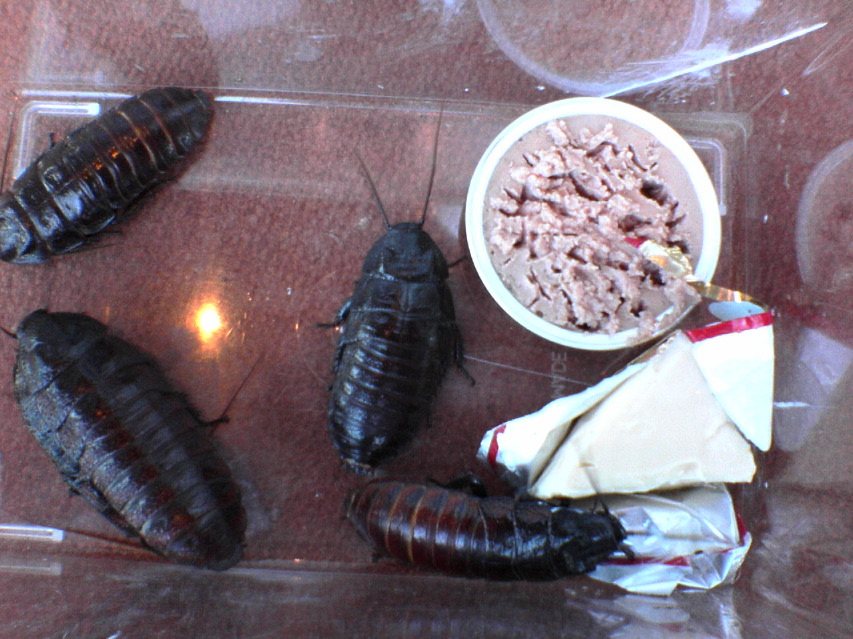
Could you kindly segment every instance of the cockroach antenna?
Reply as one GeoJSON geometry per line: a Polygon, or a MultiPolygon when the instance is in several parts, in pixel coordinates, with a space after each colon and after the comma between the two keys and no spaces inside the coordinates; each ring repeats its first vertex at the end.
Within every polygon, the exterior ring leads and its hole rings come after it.
{"type": "Polygon", "coordinates": [[[371,188],[372,194],[383,218],[386,229],[390,230],[391,226],[374,181],[368,168],[364,160],[358,151],[354,149],[354,152],[367,179],[371,188]]]}
{"type": "MultiPolygon", "coordinates": [[[[590,472],[586,469],[587,477],[595,492],[593,503],[593,509],[594,511],[600,508],[603,513],[617,524],[622,530],[624,535],[628,534],[618,516],[613,514],[610,510],[606,502],[602,497],[602,492],[597,481],[590,472]]],[[[636,555],[624,539],[617,544],[617,550],[621,551],[631,561],[635,559],[636,555]]]]}
{"type": "Polygon", "coordinates": [[[228,413],[232,407],[236,399],[249,380],[263,357],[259,356],[254,362],[246,375],[240,383],[228,401],[220,416],[212,421],[204,423],[209,427],[214,428],[221,424],[228,423],[229,421],[228,413]]]}
{"type": "Polygon", "coordinates": [[[425,203],[424,204],[418,225],[421,229],[425,221],[427,211],[433,187],[437,164],[437,156],[440,133],[444,110],[444,104],[443,102],[439,113],[435,131],[433,146],[432,163],[425,203]]]}
{"type": "Polygon", "coordinates": [[[2,169],[0,169],[0,190],[2,190],[4,185],[9,158],[11,151],[13,137],[15,126],[15,114],[13,113],[9,128],[9,132],[7,138],[7,142],[3,159],[2,169]]]}

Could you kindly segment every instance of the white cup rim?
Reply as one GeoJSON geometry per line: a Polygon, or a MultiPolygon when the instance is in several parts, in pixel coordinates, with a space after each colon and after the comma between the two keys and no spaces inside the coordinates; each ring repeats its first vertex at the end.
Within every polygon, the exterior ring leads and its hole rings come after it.
{"type": "Polygon", "coordinates": [[[696,193],[702,219],[703,241],[694,274],[702,281],[710,282],[716,269],[721,245],[721,226],[719,206],[715,190],[707,171],[698,156],[683,137],[661,119],[642,109],[620,101],[604,98],[579,97],[561,100],[543,105],[524,114],[508,125],[493,141],[485,151],[472,176],[466,201],[465,228],[471,257],[478,274],[492,297],[515,321],[541,337],[565,346],[586,350],[615,350],[653,339],[672,328],[672,324],[640,341],[637,328],[620,331],[612,335],[581,332],[557,326],[536,315],[517,300],[502,282],[490,259],[483,226],[484,205],[490,180],[500,161],[517,140],[533,129],[552,120],[581,116],[595,115],[621,120],[645,130],[670,151],[687,172],[689,180],[696,193]]]}

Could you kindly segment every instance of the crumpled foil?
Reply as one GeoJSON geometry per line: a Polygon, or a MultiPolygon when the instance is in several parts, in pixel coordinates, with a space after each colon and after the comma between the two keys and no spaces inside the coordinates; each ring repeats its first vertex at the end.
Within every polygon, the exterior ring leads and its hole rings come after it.
{"type": "Polygon", "coordinates": [[[667,596],[677,587],[705,589],[733,582],[753,540],[737,518],[729,492],[723,484],[708,484],[657,494],[609,495],[573,503],[578,508],[601,508],[601,503],[618,518],[628,533],[626,543],[635,556],[617,555],[599,565],[589,576],[598,580],[613,583],[633,593],[667,596]]]}

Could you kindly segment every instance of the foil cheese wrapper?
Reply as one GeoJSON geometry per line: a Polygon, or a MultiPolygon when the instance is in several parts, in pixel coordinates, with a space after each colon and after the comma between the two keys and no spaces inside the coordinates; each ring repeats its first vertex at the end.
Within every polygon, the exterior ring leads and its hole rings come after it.
{"type": "Polygon", "coordinates": [[[524,486],[541,475],[557,448],[564,440],[574,420],[597,404],[625,381],[643,368],[642,363],[635,363],[583,392],[555,400],[536,412],[500,425],[488,431],[482,440],[478,457],[502,475],[507,484],[517,487],[524,486]]]}
{"type": "Polygon", "coordinates": [[[539,499],[590,497],[587,508],[600,508],[602,503],[618,517],[628,532],[628,543],[635,557],[614,556],[590,575],[641,594],[668,595],[675,587],[710,588],[733,580],[749,548],[752,537],[739,525],[724,481],[750,481],[756,468],[749,442],[763,451],[770,448],[774,358],[773,315],[758,301],[733,291],[708,285],[703,289],[725,307],[721,322],[687,332],[678,331],[620,371],[583,392],[551,402],[537,412],[508,421],[485,433],[477,455],[519,491],[539,499]],[[630,465],[647,457],[648,477],[630,465]],[[628,452],[624,459],[605,459],[614,448],[628,452]],[[697,430],[696,421],[705,421],[697,430]]]}
{"type": "MultiPolygon", "coordinates": [[[[660,439],[649,444],[652,451],[660,457],[663,447],[675,438],[687,436],[695,421],[687,418],[688,412],[697,410],[711,432],[724,427],[719,416],[707,417],[711,413],[723,414],[756,448],[767,451],[771,444],[771,427],[774,355],[772,312],[764,312],[714,324],[685,333],[677,332],[663,343],[648,351],[619,373],[580,393],[556,400],[534,413],[514,419],[488,431],[482,439],[478,455],[510,483],[539,498],[578,497],[604,492],[639,492],[709,481],[749,481],[752,475],[733,478],[697,475],[659,479],[659,485],[632,486],[621,489],[611,481],[600,481],[596,476],[596,460],[588,454],[595,445],[589,433],[592,413],[610,411],[610,416],[622,422],[596,426],[611,431],[600,436],[625,447],[627,438],[634,438],[638,448],[643,437],[656,436],[660,439]],[[572,451],[575,475],[581,467],[591,477],[585,487],[576,488],[574,494],[554,493],[552,478],[564,470],[556,467],[558,462],[566,463],[566,442],[583,432],[583,442],[572,451]],[[678,341],[678,348],[682,350],[689,339],[690,354],[670,366],[670,379],[665,379],[655,371],[648,371],[641,377],[650,379],[648,393],[627,388],[639,384],[639,379],[627,383],[647,366],[658,366],[656,359],[676,356],[664,354],[671,343],[678,341]],[[676,403],[682,402],[685,415],[668,415],[671,433],[661,425],[653,413],[646,417],[651,429],[664,428],[655,435],[644,431],[630,432],[630,421],[640,423],[644,411],[655,411],[655,399],[670,412],[677,411],[676,403]],[[653,387],[655,383],[662,385],[674,384],[681,389],[678,393],[667,387],[653,387]],[[687,382],[687,378],[697,376],[700,371],[702,381],[687,382]],[[619,407],[619,402],[635,403],[619,407]],[[705,404],[699,407],[700,394],[705,404]],[[714,399],[707,401],[707,393],[714,399]]],[[[672,475],[679,474],[678,450],[669,449],[672,475]]],[[[742,458],[743,450],[727,435],[728,448],[735,446],[742,458]]],[[[696,460],[684,459],[680,465],[687,467],[696,460]]],[[[705,437],[704,433],[696,432],[694,437],[705,437]]]]}
{"type": "Polygon", "coordinates": [[[680,331],[653,350],[646,361],[637,362],[614,378],[609,378],[581,394],[553,402],[532,415],[511,421],[487,435],[480,447],[480,457],[488,450],[487,459],[505,475],[516,475],[512,483],[525,485],[527,493],[539,499],[578,498],[604,493],[630,493],[675,488],[705,482],[750,482],[756,469],[749,445],[714,396],[692,354],[692,342],[680,331]],[[543,444],[538,450],[518,449],[519,442],[524,442],[531,430],[543,444]]]}
{"type": "Polygon", "coordinates": [[[668,596],[678,587],[708,589],[734,581],[751,545],[751,536],[743,527],[735,512],[730,494],[723,484],[710,484],[659,494],[607,496],[574,504],[582,508],[600,507],[602,501],[611,513],[618,517],[628,534],[625,542],[634,554],[633,558],[614,557],[600,564],[589,576],[598,580],[613,583],[631,592],[649,595],[668,596]]]}
{"type": "Polygon", "coordinates": [[[516,418],[486,432],[477,455],[512,484],[541,499],[576,498],[607,492],[644,492],[711,481],[739,482],[751,480],[755,465],[744,437],[763,451],[770,447],[773,376],[772,315],[768,313],[740,320],[733,320],[686,333],[678,332],[612,377],[578,394],[555,400],[535,413],[516,418]],[[654,458],[654,464],[646,464],[648,455],[654,458]]]}

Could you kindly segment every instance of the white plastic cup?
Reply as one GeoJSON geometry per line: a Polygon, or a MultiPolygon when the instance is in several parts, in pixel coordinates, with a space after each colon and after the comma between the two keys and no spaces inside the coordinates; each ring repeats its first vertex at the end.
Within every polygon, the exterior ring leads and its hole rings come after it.
{"type": "Polygon", "coordinates": [[[621,331],[612,335],[579,331],[557,326],[536,315],[515,298],[502,282],[490,259],[484,228],[484,211],[489,183],[501,159],[518,140],[532,130],[552,120],[594,115],[621,120],[644,130],[670,151],[687,173],[690,185],[694,189],[702,220],[702,245],[694,271],[699,280],[710,282],[716,269],[721,243],[721,224],[718,200],[710,178],[700,159],[686,141],[670,126],[647,111],[620,101],[602,98],[571,98],[546,104],[526,113],[507,126],[493,141],[483,155],[472,176],[466,203],[465,226],[467,240],[473,263],[488,292],[510,317],[535,334],[560,345],[584,350],[607,351],[633,346],[654,339],[672,328],[681,318],[667,324],[659,331],[640,340],[637,327],[621,331]]]}

